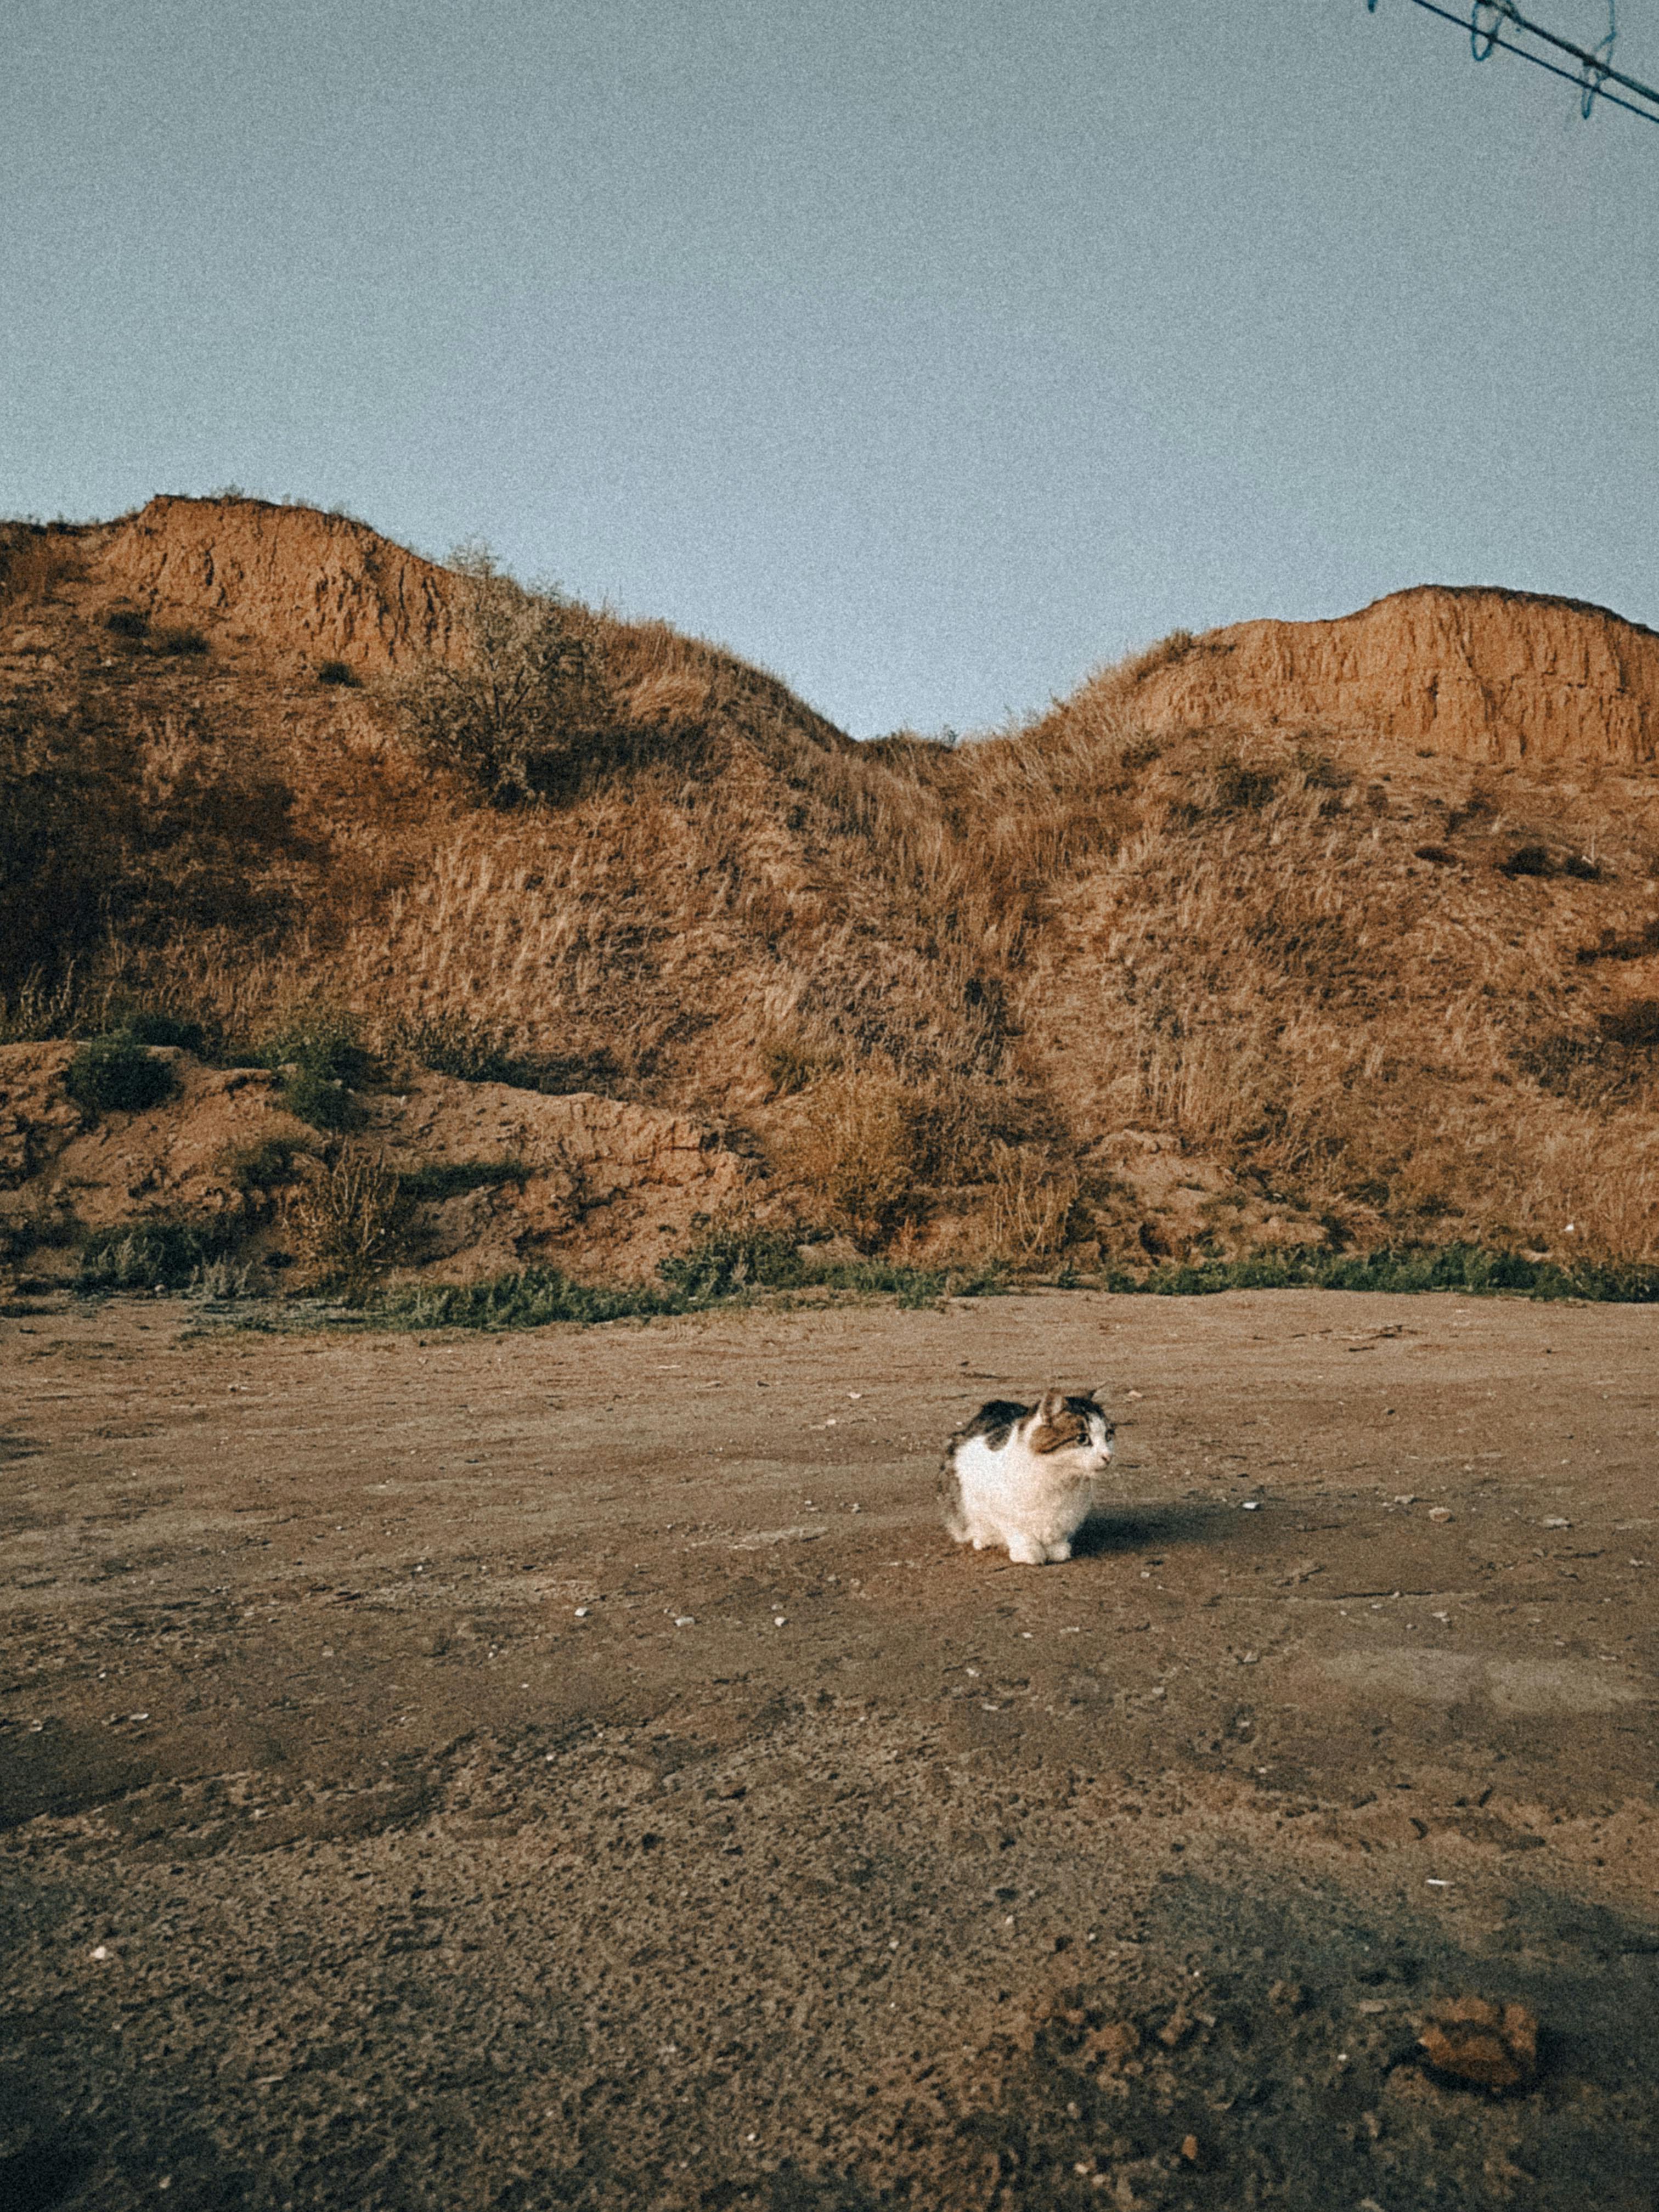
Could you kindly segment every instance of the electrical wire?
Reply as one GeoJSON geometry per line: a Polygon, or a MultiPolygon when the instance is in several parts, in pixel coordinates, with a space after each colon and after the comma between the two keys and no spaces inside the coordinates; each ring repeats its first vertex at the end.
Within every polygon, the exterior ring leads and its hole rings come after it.
{"type": "MultiPolygon", "coordinates": [[[[1480,60],[1495,50],[1510,53],[1574,85],[1583,94],[1583,112],[1587,118],[1598,98],[1652,124],[1659,125],[1659,92],[1611,68],[1601,58],[1601,49],[1590,52],[1528,21],[1508,0],[1486,0],[1496,20],[1489,29],[1480,22],[1478,7],[1474,6],[1467,18],[1431,0],[1412,0],[1412,4],[1466,31],[1484,43],[1471,48],[1480,60]],[[1498,35],[1499,27],[1504,22],[1578,58],[1584,67],[1577,73],[1498,35]],[[1606,88],[1609,80],[1626,88],[1652,106],[1641,106],[1606,88]]],[[[1369,12],[1376,13],[1376,0],[1366,0],[1369,12]]],[[[1601,45],[1610,56],[1611,38],[1601,45]]]]}

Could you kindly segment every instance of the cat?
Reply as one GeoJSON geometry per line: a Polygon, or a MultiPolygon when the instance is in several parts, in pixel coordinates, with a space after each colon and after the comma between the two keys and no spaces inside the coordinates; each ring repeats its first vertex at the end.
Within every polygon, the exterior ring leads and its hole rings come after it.
{"type": "Polygon", "coordinates": [[[949,1439],[940,1472],[940,1495],[947,1531],[957,1542],[971,1542],[975,1549],[1005,1547],[1012,1562],[1038,1565],[1071,1558],[1072,1540],[1094,1505],[1093,1484],[1111,1462],[1114,1425],[1093,1397],[1069,1396],[1050,1389],[1035,1407],[1010,1401],[989,1401],[949,1439]]]}

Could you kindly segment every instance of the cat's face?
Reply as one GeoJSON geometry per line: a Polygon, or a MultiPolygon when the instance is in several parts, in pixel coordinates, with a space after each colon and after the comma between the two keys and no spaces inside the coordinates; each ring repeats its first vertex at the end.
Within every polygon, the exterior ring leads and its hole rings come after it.
{"type": "Polygon", "coordinates": [[[1045,1395],[1039,1404],[1026,1439],[1029,1448],[1042,1455],[1064,1451],[1079,1464],[1079,1471],[1101,1472],[1111,1462],[1114,1424],[1094,1400],[1051,1392],[1045,1395]]]}

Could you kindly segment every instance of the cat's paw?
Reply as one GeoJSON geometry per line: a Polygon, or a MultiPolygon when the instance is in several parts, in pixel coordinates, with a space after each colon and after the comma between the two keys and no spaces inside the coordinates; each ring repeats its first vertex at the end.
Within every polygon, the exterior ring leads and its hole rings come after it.
{"type": "Polygon", "coordinates": [[[1058,1563],[1068,1560],[1073,1557],[1071,1542],[1067,1540],[1048,1547],[1046,1555],[1048,1562],[1058,1563]]]}
{"type": "Polygon", "coordinates": [[[1045,1565],[1047,1555],[1044,1548],[1025,1541],[1012,1541],[1008,1547],[1008,1555],[1012,1563],[1025,1565],[1045,1565]]]}

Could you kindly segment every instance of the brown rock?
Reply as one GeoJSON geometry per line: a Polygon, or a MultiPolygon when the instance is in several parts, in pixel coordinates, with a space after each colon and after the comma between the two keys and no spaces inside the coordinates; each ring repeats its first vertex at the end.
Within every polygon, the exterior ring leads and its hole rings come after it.
{"type": "Polygon", "coordinates": [[[1441,2075],[1498,2093],[1527,2085],[1536,2076],[1538,2021],[1526,2007],[1514,2002],[1500,2005],[1468,1996],[1438,2006],[1419,2039],[1430,2065],[1441,2075]]]}

